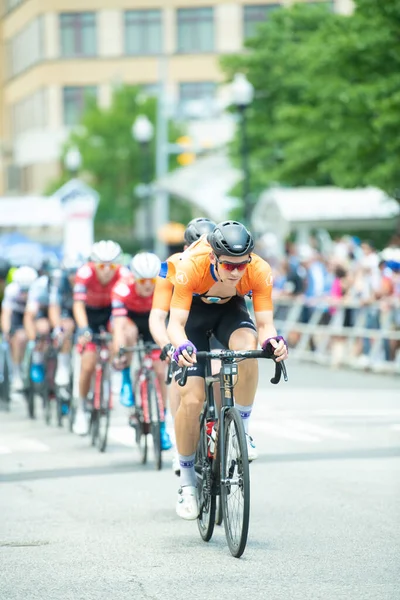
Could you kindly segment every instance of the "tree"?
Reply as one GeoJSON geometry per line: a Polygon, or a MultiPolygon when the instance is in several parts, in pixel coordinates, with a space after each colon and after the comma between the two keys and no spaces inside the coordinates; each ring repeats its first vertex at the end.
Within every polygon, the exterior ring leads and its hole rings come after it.
{"type": "MultiPolygon", "coordinates": [[[[138,114],[145,114],[154,125],[156,118],[157,102],[155,98],[144,96],[140,89],[129,86],[123,86],[114,91],[112,102],[109,108],[102,108],[93,102],[89,102],[82,118],[81,124],[72,132],[63,149],[63,158],[70,147],[77,147],[82,155],[82,175],[99,193],[100,201],[96,217],[96,229],[98,234],[124,240],[130,242],[135,214],[140,202],[134,192],[135,187],[143,180],[143,160],[150,160],[149,172],[153,180],[155,173],[155,139],[151,140],[147,158],[142,156],[140,146],[132,137],[131,127],[138,114]]],[[[68,173],[64,172],[59,180],[52,183],[47,192],[52,192],[69,179],[68,173]]],[[[175,140],[180,134],[173,123],[170,129],[170,134],[175,140]]]]}
{"type": "MultiPolygon", "coordinates": [[[[296,5],[289,9],[276,10],[248,44],[248,54],[224,57],[222,64],[229,78],[238,70],[244,70],[256,89],[256,97],[249,111],[250,162],[255,193],[274,182],[284,185],[337,185],[343,187],[374,185],[400,197],[399,183],[400,121],[400,47],[398,40],[400,25],[400,2],[380,3],[373,0],[356,0],[356,10],[352,16],[337,15],[320,6],[296,5]]],[[[237,160],[237,140],[232,147],[233,160],[237,160]]]]}

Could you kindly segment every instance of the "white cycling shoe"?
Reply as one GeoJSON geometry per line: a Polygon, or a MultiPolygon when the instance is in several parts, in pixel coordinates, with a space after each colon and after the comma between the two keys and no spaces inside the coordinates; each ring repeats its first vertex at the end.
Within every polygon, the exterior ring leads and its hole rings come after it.
{"type": "Polygon", "coordinates": [[[246,438],[248,454],[248,459],[250,463],[258,458],[258,453],[253,439],[248,433],[245,434],[246,438]]]}
{"type": "Polygon", "coordinates": [[[199,512],[199,506],[197,490],[196,486],[184,486],[179,489],[178,494],[178,498],[176,506],[176,511],[177,515],[183,519],[188,520],[194,520],[198,518],[199,512]]]}
{"type": "Polygon", "coordinates": [[[87,435],[89,431],[89,422],[88,415],[82,409],[78,409],[76,413],[73,428],[74,433],[78,435],[83,436],[87,435]]]}

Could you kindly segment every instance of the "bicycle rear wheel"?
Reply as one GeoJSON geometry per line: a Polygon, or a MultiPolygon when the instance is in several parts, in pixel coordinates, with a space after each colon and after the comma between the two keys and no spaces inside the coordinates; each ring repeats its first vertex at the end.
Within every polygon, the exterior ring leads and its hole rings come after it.
{"type": "Polygon", "coordinates": [[[107,365],[102,369],[101,384],[100,409],[98,412],[98,437],[97,444],[100,452],[104,452],[107,445],[109,424],[110,422],[110,402],[111,386],[109,365],[107,365]]]}
{"type": "Polygon", "coordinates": [[[150,430],[153,440],[155,467],[157,470],[161,470],[162,466],[161,430],[159,405],[156,387],[155,384],[154,377],[153,377],[147,381],[147,398],[149,410],[150,422],[150,430]]]}
{"type": "Polygon", "coordinates": [[[215,523],[216,497],[212,492],[212,461],[208,456],[208,441],[206,429],[206,422],[204,419],[201,426],[200,436],[195,459],[195,468],[197,483],[197,487],[199,495],[199,515],[197,521],[199,531],[202,538],[207,543],[212,537],[215,523]]]}
{"type": "Polygon", "coordinates": [[[229,408],[224,413],[223,427],[224,431],[223,440],[221,444],[221,500],[225,531],[226,537],[231,554],[238,559],[243,554],[247,540],[249,524],[250,500],[250,482],[247,446],[241,417],[235,408],[229,408]]]}

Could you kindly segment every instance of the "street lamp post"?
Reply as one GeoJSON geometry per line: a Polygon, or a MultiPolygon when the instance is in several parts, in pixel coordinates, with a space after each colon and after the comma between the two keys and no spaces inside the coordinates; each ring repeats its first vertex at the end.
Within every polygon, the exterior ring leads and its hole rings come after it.
{"type": "Polygon", "coordinates": [[[247,125],[246,112],[254,97],[254,88],[243,73],[237,73],[234,77],[231,87],[233,104],[236,106],[240,114],[241,144],[241,159],[243,175],[243,180],[242,191],[244,222],[246,226],[250,226],[251,210],[250,181],[249,156],[247,134],[247,125]]]}
{"type": "Polygon", "coordinates": [[[71,147],[67,152],[64,159],[64,164],[71,177],[71,178],[76,177],[79,171],[82,164],[82,157],[80,152],[77,147],[71,147]]]}
{"type": "Polygon", "coordinates": [[[146,207],[146,247],[149,251],[153,249],[153,220],[152,201],[150,185],[151,183],[151,163],[149,151],[150,147],[150,143],[153,137],[154,131],[153,125],[146,115],[138,115],[132,126],[132,133],[133,137],[140,145],[142,152],[142,181],[147,191],[142,195],[147,202],[146,207]]]}

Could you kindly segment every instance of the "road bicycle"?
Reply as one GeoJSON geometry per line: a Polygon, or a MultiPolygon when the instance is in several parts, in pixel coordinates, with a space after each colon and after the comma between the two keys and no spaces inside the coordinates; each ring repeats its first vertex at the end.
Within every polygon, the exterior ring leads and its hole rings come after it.
{"type": "MultiPolygon", "coordinates": [[[[199,498],[198,528],[203,541],[209,541],[213,535],[214,525],[222,519],[226,538],[231,554],[238,559],[245,550],[248,535],[250,506],[250,476],[246,438],[241,417],[234,404],[233,390],[238,376],[238,362],[246,359],[273,358],[262,350],[241,351],[223,350],[197,351],[197,360],[206,359],[205,388],[206,399],[200,418],[200,436],[195,459],[195,468],[199,498]],[[221,389],[221,407],[219,413],[214,398],[212,386],[218,381],[221,389]],[[219,373],[212,376],[211,367],[211,360],[218,360],[222,363],[219,373]],[[221,510],[220,516],[216,510],[217,496],[221,510]]],[[[282,374],[287,382],[286,368],[283,362],[275,362],[275,374],[270,383],[278,384],[282,374]]],[[[183,367],[178,385],[185,386],[187,378],[187,368],[183,367]]]]}
{"type": "Polygon", "coordinates": [[[136,438],[142,464],[146,464],[148,459],[148,435],[152,437],[154,452],[155,468],[161,471],[162,463],[161,424],[165,422],[165,409],[159,382],[155,373],[153,362],[160,359],[161,350],[157,345],[140,339],[135,347],[122,347],[119,351],[119,358],[128,353],[136,354],[137,366],[132,367],[133,373],[132,377],[135,397],[135,407],[129,423],[135,428],[136,438]]]}

